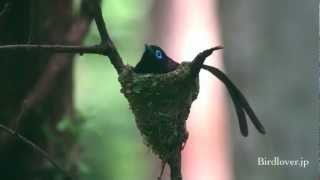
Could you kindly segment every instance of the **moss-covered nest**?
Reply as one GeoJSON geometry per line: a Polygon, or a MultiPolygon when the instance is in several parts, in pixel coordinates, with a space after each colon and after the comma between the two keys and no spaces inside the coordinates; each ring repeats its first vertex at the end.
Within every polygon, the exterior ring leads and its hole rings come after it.
{"type": "Polygon", "coordinates": [[[179,65],[177,69],[171,72],[162,74],[138,74],[134,72],[132,67],[128,66],[125,69],[118,77],[122,87],[121,91],[125,96],[128,99],[130,107],[134,114],[136,123],[146,143],[161,159],[165,161],[175,155],[174,151],[179,153],[187,139],[188,135],[186,128],[186,120],[189,114],[191,105],[198,95],[199,90],[198,75],[195,76],[191,71],[191,63],[186,62],[179,65]]]}

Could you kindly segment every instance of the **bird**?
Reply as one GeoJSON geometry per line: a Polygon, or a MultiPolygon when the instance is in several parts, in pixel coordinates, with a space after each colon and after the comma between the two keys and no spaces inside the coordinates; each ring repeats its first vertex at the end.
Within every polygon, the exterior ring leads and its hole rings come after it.
{"type": "Polygon", "coordinates": [[[156,74],[167,73],[176,69],[179,65],[180,64],[176,62],[166,55],[166,53],[158,46],[145,44],[145,49],[143,54],[139,62],[134,68],[134,72],[139,73],[151,73],[156,74]]]}
{"type": "MultiPolygon", "coordinates": [[[[232,100],[235,107],[236,113],[238,117],[240,132],[244,137],[248,136],[248,132],[247,117],[248,116],[253,124],[256,128],[261,134],[265,134],[266,132],[263,126],[259,120],[243,94],[241,92],[229,78],[223,72],[216,68],[211,66],[205,65],[203,63],[206,57],[210,55],[213,51],[218,49],[222,49],[224,47],[219,46],[204,51],[197,56],[194,61],[189,64],[194,67],[196,67],[192,69],[203,69],[209,72],[223,82],[227,89],[230,95],[232,100]]],[[[140,60],[137,64],[133,69],[134,72],[138,74],[162,74],[171,72],[177,69],[181,64],[181,67],[183,63],[179,63],[170,58],[159,46],[146,44],[145,49],[140,60]]],[[[180,127],[179,131],[184,131],[181,133],[187,135],[184,137],[180,137],[171,142],[178,142],[171,144],[164,144],[164,147],[158,149],[167,153],[163,154],[169,154],[170,157],[161,156],[161,152],[156,150],[159,156],[162,160],[163,164],[160,176],[160,180],[162,175],[164,167],[166,163],[169,165],[171,172],[171,177],[178,177],[177,180],[182,179],[181,170],[181,150],[183,149],[188,137],[188,133],[185,127],[180,127]],[[179,147],[172,149],[175,143],[179,147]]],[[[154,137],[156,140],[164,138],[161,134],[156,134],[157,130],[152,126],[152,130],[156,131],[154,137]]],[[[165,121],[170,123],[176,119],[171,117],[169,121],[165,121]]],[[[147,124],[144,122],[138,122],[141,124],[147,124]]],[[[170,92],[170,88],[165,90],[170,92]]],[[[142,130],[142,132],[150,132],[148,131],[142,130]]],[[[152,147],[152,142],[148,142],[152,147]]],[[[197,71],[197,76],[198,76],[199,71],[197,71]]],[[[167,127],[165,124],[163,127],[167,127]]],[[[175,130],[171,131],[175,133],[175,130]]],[[[153,141],[156,142],[161,142],[159,141],[153,141]]],[[[179,119],[177,117],[177,122],[179,119]]]]}
{"type": "MultiPolygon", "coordinates": [[[[246,113],[249,117],[256,128],[261,134],[265,134],[265,130],[263,126],[259,120],[243,94],[241,92],[227,76],[223,72],[216,68],[211,66],[205,65],[201,65],[201,68],[210,72],[211,73],[224,83],[229,93],[234,104],[239,121],[240,131],[243,136],[248,136],[248,129],[247,120],[245,114],[246,113]]],[[[142,74],[149,73],[157,74],[166,73],[173,71],[179,66],[179,63],[170,58],[159,46],[145,44],[145,49],[143,54],[140,60],[134,68],[134,72],[142,74]]]]}

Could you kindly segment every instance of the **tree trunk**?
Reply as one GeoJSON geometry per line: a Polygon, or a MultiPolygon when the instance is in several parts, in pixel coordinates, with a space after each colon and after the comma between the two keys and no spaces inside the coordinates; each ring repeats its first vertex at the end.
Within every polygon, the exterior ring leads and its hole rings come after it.
{"type": "MultiPolygon", "coordinates": [[[[0,123],[16,130],[20,133],[34,142],[41,147],[49,152],[53,159],[57,160],[60,165],[68,171],[75,173],[76,169],[74,165],[75,159],[71,160],[77,152],[77,149],[73,135],[67,132],[60,132],[55,129],[57,125],[64,115],[73,116],[72,74],[72,61],[73,55],[57,54],[53,54],[41,52],[33,53],[26,51],[0,53],[0,123]],[[17,120],[18,114],[24,109],[24,113],[21,119],[17,120]]],[[[86,29],[79,28],[73,32],[71,28],[74,22],[74,18],[72,18],[72,0],[2,0],[0,4],[0,45],[11,44],[31,43],[34,44],[57,44],[76,43],[80,43],[83,33],[86,29]],[[77,35],[77,32],[79,37],[68,37],[71,35],[77,35]]],[[[8,179],[12,180],[19,179],[29,180],[33,179],[53,179],[61,175],[53,166],[36,151],[15,139],[0,132],[0,179],[8,179]]]]}

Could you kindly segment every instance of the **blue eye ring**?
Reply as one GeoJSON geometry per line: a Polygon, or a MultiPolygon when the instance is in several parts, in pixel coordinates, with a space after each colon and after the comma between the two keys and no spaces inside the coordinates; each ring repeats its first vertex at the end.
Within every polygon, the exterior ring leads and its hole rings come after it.
{"type": "Polygon", "coordinates": [[[162,60],[163,57],[163,53],[159,50],[155,50],[155,55],[156,59],[161,60],[162,60]]]}

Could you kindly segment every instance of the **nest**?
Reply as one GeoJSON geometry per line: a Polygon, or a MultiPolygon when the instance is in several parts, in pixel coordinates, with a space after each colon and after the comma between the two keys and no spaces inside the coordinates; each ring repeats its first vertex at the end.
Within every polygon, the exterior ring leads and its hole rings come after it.
{"type": "Polygon", "coordinates": [[[199,82],[198,75],[191,73],[191,63],[184,62],[175,70],[171,72],[162,74],[138,74],[134,72],[132,67],[128,66],[119,74],[119,81],[122,87],[121,92],[124,94],[128,101],[131,109],[135,116],[135,120],[138,128],[142,134],[145,144],[153,150],[162,160],[166,161],[174,155],[174,152],[180,152],[187,139],[188,135],[186,128],[186,120],[189,114],[192,102],[196,99],[199,91],[199,82]]]}

